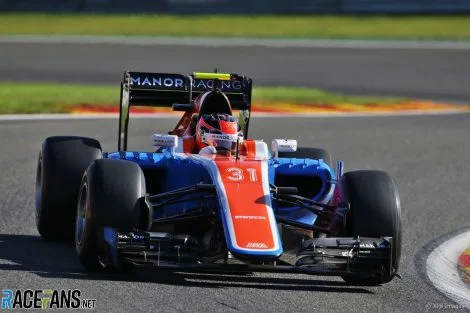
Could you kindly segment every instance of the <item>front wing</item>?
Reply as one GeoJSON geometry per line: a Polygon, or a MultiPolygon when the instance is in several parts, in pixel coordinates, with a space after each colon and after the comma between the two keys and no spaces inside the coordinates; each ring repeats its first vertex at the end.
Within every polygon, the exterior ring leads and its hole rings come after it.
{"type": "Polygon", "coordinates": [[[105,227],[103,231],[103,235],[100,245],[100,260],[105,265],[110,265],[114,267],[129,263],[141,266],[145,265],[165,269],[184,271],[218,271],[241,272],[273,272],[298,273],[318,275],[338,276],[390,277],[394,274],[392,264],[393,239],[389,237],[377,238],[317,238],[306,240],[298,250],[294,262],[286,262],[281,259],[275,260],[261,260],[238,261],[229,252],[224,255],[208,256],[202,255],[196,240],[186,235],[175,235],[167,233],[139,231],[122,233],[112,228],[105,227]]]}

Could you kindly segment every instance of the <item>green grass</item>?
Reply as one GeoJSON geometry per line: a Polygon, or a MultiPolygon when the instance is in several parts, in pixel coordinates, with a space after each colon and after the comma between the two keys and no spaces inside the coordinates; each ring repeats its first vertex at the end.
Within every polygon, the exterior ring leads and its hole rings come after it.
{"type": "Polygon", "coordinates": [[[327,104],[327,105],[344,103],[355,104],[374,104],[378,103],[391,105],[405,101],[407,99],[395,97],[381,97],[359,96],[354,96],[330,92],[319,89],[300,87],[254,87],[253,94],[253,101],[256,105],[256,102],[293,102],[303,104],[327,104]]]}
{"type": "Polygon", "coordinates": [[[100,87],[80,85],[73,85],[46,83],[8,83],[2,82],[0,85],[0,97],[1,101],[0,110],[0,114],[27,113],[50,113],[69,112],[69,107],[74,106],[90,104],[109,105],[118,105],[119,99],[119,86],[115,87],[100,87]]]}
{"type": "MultiPolygon", "coordinates": [[[[85,107],[90,106],[118,107],[119,103],[119,86],[99,86],[77,85],[46,83],[20,83],[0,82],[0,97],[1,101],[0,110],[0,114],[31,113],[54,113],[69,112],[72,107],[77,106],[85,107]]],[[[255,107],[257,102],[260,103],[281,102],[291,102],[311,104],[324,104],[347,103],[360,104],[383,103],[391,104],[398,103],[404,99],[392,98],[377,98],[348,96],[315,89],[291,87],[256,87],[253,92],[253,100],[255,107]]]]}
{"type": "Polygon", "coordinates": [[[333,16],[297,15],[287,16],[254,15],[250,16],[212,15],[186,15],[182,16],[166,15],[91,15],[69,14],[8,14],[2,13],[0,17],[0,34],[7,35],[20,34],[41,35],[95,35],[154,36],[191,36],[214,37],[295,38],[342,38],[375,39],[464,40],[470,39],[470,16],[333,16]]]}

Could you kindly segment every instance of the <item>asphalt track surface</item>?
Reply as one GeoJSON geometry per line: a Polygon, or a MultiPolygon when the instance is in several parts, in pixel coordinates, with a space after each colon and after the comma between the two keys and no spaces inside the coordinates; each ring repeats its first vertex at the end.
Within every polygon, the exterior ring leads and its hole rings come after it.
{"type": "Polygon", "coordinates": [[[315,87],[352,94],[383,95],[463,102],[470,102],[470,49],[408,48],[404,46],[400,48],[380,47],[341,47],[317,45],[313,47],[237,46],[189,46],[165,43],[158,44],[80,43],[69,43],[12,42],[0,40],[0,80],[45,81],[80,83],[119,84],[123,70],[174,72],[187,73],[195,71],[210,71],[217,66],[220,71],[238,72],[252,77],[256,85],[286,85],[315,87]]]}
{"type": "MultiPolygon", "coordinates": [[[[434,246],[433,240],[447,233],[467,226],[470,219],[470,198],[468,194],[470,142],[470,114],[437,116],[300,118],[294,119],[272,118],[253,118],[251,125],[251,136],[269,141],[274,137],[297,138],[301,145],[325,147],[336,158],[344,158],[346,170],[363,169],[380,169],[388,171],[396,180],[400,191],[403,210],[403,247],[401,273],[404,278],[379,287],[354,287],[345,285],[340,279],[298,275],[256,274],[252,276],[170,273],[138,270],[124,276],[86,274],[79,265],[72,246],[48,243],[39,238],[35,227],[34,206],[36,158],[42,141],[47,135],[70,134],[96,137],[108,151],[116,148],[117,120],[19,121],[0,121],[0,174],[0,275],[2,288],[80,288],[83,297],[96,299],[99,312],[342,312],[424,312],[451,302],[439,293],[425,277],[425,258],[434,246]]],[[[150,133],[165,131],[175,124],[173,120],[152,120],[140,119],[131,121],[130,147],[138,149],[150,149],[150,133]]]]}

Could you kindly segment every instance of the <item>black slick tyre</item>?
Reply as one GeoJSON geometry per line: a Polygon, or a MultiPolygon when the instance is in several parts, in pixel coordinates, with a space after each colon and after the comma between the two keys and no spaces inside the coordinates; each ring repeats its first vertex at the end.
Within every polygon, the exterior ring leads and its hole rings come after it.
{"type": "Polygon", "coordinates": [[[97,140],[91,138],[67,136],[48,137],[43,143],[39,154],[36,179],[36,223],[38,231],[43,238],[53,241],[73,241],[75,222],[75,214],[80,184],[83,174],[87,168],[93,161],[102,157],[102,152],[100,144],[97,140]]]}
{"type": "Polygon", "coordinates": [[[146,186],[143,172],[137,164],[128,161],[120,160],[101,159],[94,162],[85,173],[82,180],[77,210],[75,240],[76,251],[81,264],[89,271],[94,272],[106,269],[120,269],[129,267],[115,264],[107,266],[101,259],[100,241],[102,237],[104,227],[111,227],[120,231],[130,231],[145,228],[145,223],[149,210],[145,203],[146,186]]]}
{"type": "MultiPolygon", "coordinates": [[[[340,182],[350,206],[350,210],[347,215],[346,226],[346,236],[351,237],[393,237],[392,260],[393,273],[398,270],[400,260],[402,240],[401,219],[401,208],[398,191],[396,185],[391,177],[386,172],[380,171],[362,170],[345,173],[340,182]]],[[[381,277],[370,277],[344,276],[343,279],[348,283],[356,285],[376,285],[389,282],[393,278],[393,274],[381,277]]]]}

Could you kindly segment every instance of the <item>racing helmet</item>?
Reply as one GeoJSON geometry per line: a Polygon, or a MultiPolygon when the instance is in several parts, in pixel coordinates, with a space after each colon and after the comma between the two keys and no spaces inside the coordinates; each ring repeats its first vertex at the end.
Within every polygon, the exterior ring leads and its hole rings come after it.
{"type": "Polygon", "coordinates": [[[199,150],[208,146],[213,146],[218,151],[233,151],[236,149],[237,141],[243,138],[240,132],[240,127],[236,118],[228,114],[222,113],[213,113],[209,114],[200,114],[198,122],[196,126],[196,145],[199,150]]]}

